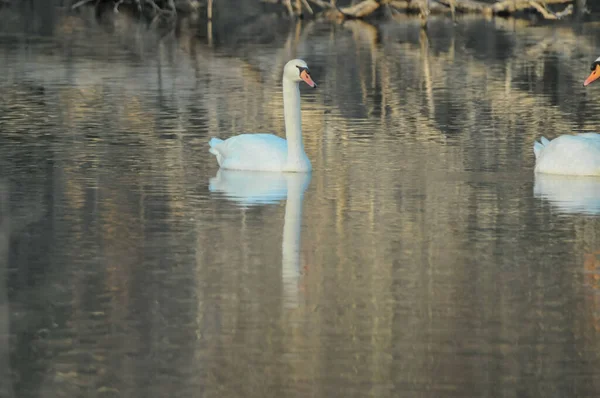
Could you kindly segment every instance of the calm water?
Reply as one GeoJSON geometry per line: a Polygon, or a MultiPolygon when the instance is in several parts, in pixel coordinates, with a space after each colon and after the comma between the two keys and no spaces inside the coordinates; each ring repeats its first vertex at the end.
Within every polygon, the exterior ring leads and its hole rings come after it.
{"type": "Polygon", "coordinates": [[[343,25],[307,22],[294,27],[267,17],[257,26],[242,26],[229,37],[208,38],[185,29],[160,41],[117,23],[114,33],[76,18],[65,18],[49,36],[0,35],[0,252],[6,273],[0,284],[0,395],[15,397],[598,397],[600,386],[600,179],[534,178],[533,140],[576,131],[595,131],[600,124],[600,86],[581,87],[592,61],[600,52],[600,26],[528,27],[524,22],[472,19],[433,21],[427,36],[419,32],[417,19],[370,25],[351,21],[343,25]],[[315,169],[311,175],[276,175],[219,171],[214,157],[207,152],[209,137],[261,131],[283,133],[280,69],[290,57],[306,58],[319,89],[302,88],[305,146],[315,169]]]}

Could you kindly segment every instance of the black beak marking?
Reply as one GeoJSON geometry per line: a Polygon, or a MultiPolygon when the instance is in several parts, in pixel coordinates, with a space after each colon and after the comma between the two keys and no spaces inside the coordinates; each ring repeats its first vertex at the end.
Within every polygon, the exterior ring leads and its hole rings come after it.
{"type": "Polygon", "coordinates": [[[299,70],[299,74],[300,74],[304,71],[305,71],[310,74],[308,69],[307,67],[297,66],[296,64],[296,66],[299,70]]]}

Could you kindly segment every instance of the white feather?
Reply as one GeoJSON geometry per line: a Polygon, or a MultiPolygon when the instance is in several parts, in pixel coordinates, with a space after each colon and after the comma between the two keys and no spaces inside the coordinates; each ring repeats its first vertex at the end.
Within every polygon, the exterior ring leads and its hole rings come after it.
{"type": "Polygon", "coordinates": [[[600,175],[600,134],[596,133],[584,133],[573,135],[562,135],[550,141],[542,137],[541,142],[534,142],[534,151],[536,158],[535,173],[590,176],[596,175],[600,175]]]}

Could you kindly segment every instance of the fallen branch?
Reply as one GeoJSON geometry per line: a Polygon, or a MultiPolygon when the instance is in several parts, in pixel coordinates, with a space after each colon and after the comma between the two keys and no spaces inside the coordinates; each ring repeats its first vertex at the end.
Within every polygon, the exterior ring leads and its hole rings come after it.
{"type": "Polygon", "coordinates": [[[572,14],[573,10],[573,5],[569,4],[563,11],[556,13],[552,12],[545,7],[539,3],[534,1],[530,1],[531,7],[535,9],[546,19],[553,20],[560,19],[564,17],[572,14]]]}
{"type": "Polygon", "coordinates": [[[345,18],[364,18],[372,14],[383,5],[389,6],[396,10],[402,10],[408,12],[417,12],[425,19],[429,13],[438,12],[480,13],[486,15],[511,14],[524,11],[535,11],[545,18],[551,20],[563,18],[573,13],[572,0],[501,0],[491,4],[476,0],[434,0],[430,3],[426,0],[364,0],[355,5],[341,8],[321,0],[309,0],[324,9],[335,9],[345,18]],[[550,5],[559,5],[568,4],[566,8],[558,12],[553,12],[546,7],[550,5]]]}
{"type": "Polygon", "coordinates": [[[302,2],[309,12],[310,14],[314,14],[312,7],[310,5],[307,0],[302,0],[302,2]]]}
{"type": "Polygon", "coordinates": [[[335,1],[334,1],[331,3],[326,3],[325,1],[321,0],[310,0],[312,3],[324,9],[332,8],[336,7],[335,5],[335,1]]]}
{"type": "Polygon", "coordinates": [[[569,4],[564,10],[556,13],[555,14],[559,20],[566,16],[574,14],[573,13],[574,9],[573,4],[569,4]]]}
{"type": "MultiPolygon", "coordinates": [[[[518,11],[523,11],[528,9],[535,8],[531,5],[532,1],[528,0],[505,0],[494,3],[490,8],[494,14],[502,13],[503,12],[514,13],[518,11]]],[[[546,5],[563,4],[572,3],[573,0],[543,0],[544,4],[546,5]]]]}
{"type": "MultiPolygon", "coordinates": [[[[420,12],[422,8],[421,2],[416,1],[404,0],[392,0],[387,3],[387,5],[398,11],[413,12],[420,12]]],[[[432,5],[435,6],[435,3],[432,5]]]]}
{"type": "Polygon", "coordinates": [[[119,6],[126,0],[118,0],[115,4],[113,10],[116,14],[117,13],[120,11],[118,10],[119,6]]]}
{"type": "Polygon", "coordinates": [[[293,17],[294,15],[294,11],[291,2],[291,0],[283,0],[283,2],[289,13],[290,17],[293,17]]]}
{"type": "Polygon", "coordinates": [[[380,7],[381,3],[375,0],[364,0],[359,3],[353,6],[338,8],[339,11],[344,15],[348,17],[357,18],[363,18],[371,14],[380,7]]]}
{"type": "Polygon", "coordinates": [[[106,3],[112,3],[111,6],[114,12],[118,13],[121,6],[126,5],[135,6],[140,13],[144,7],[149,6],[153,10],[155,14],[176,14],[178,6],[187,6],[188,9],[193,10],[197,9],[199,5],[197,0],[180,1],[176,5],[175,0],[80,0],[71,5],[71,10],[75,10],[90,3],[94,3],[95,6],[106,3]]]}
{"type": "Polygon", "coordinates": [[[81,0],[76,3],[72,5],[71,9],[74,10],[94,0],[81,0]]]}
{"type": "Polygon", "coordinates": [[[160,13],[162,11],[164,11],[152,0],[145,0],[145,3],[150,4],[154,10],[155,12],[160,13]]]}
{"type": "Polygon", "coordinates": [[[477,1],[469,0],[464,0],[460,1],[456,0],[435,0],[436,2],[445,6],[449,8],[454,8],[457,12],[470,13],[474,12],[481,13],[485,13],[487,8],[488,10],[492,5],[486,3],[482,3],[477,1]]]}
{"type": "Polygon", "coordinates": [[[355,5],[344,7],[338,7],[335,0],[330,0],[330,4],[322,0],[303,0],[303,2],[309,11],[313,14],[312,10],[308,4],[309,1],[327,12],[332,12],[338,16],[346,18],[354,18],[359,19],[364,18],[370,15],[382,5],[387,3],[391,0],[364,0],[355,5]]]}
{"type": "Polygon", "coordinates": [[[536,10],[546,19],[558,19],[556,15],[548,10],[548,9],[541,4],[537,2],[533,1],[529,1],[529,5],[536,10]]]}

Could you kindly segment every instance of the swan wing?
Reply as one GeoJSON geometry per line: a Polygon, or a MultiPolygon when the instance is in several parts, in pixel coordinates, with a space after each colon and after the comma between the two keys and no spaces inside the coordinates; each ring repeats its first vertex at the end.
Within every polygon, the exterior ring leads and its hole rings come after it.
{"type": "Polygon", "coordinates": [[[287,141],[280,137],[270,134],[241,134],[230,138],[226,140],[212,139],[210,143],[211,147],[210,152],[216,155],[220,168],[238,170],[277,171],[282,171],[287,159],[287,141]]]}
{"type": "Polygon", "coordinates": [[[550,141],[542,139],[541,144],[536,142],[534,145],[534,151],[536,154],[536,164],[535,171],[541,173],[571,175],[600,175],[600,134],[596,133],[580,133],[582,134],[560,136],[550,141]]]}

